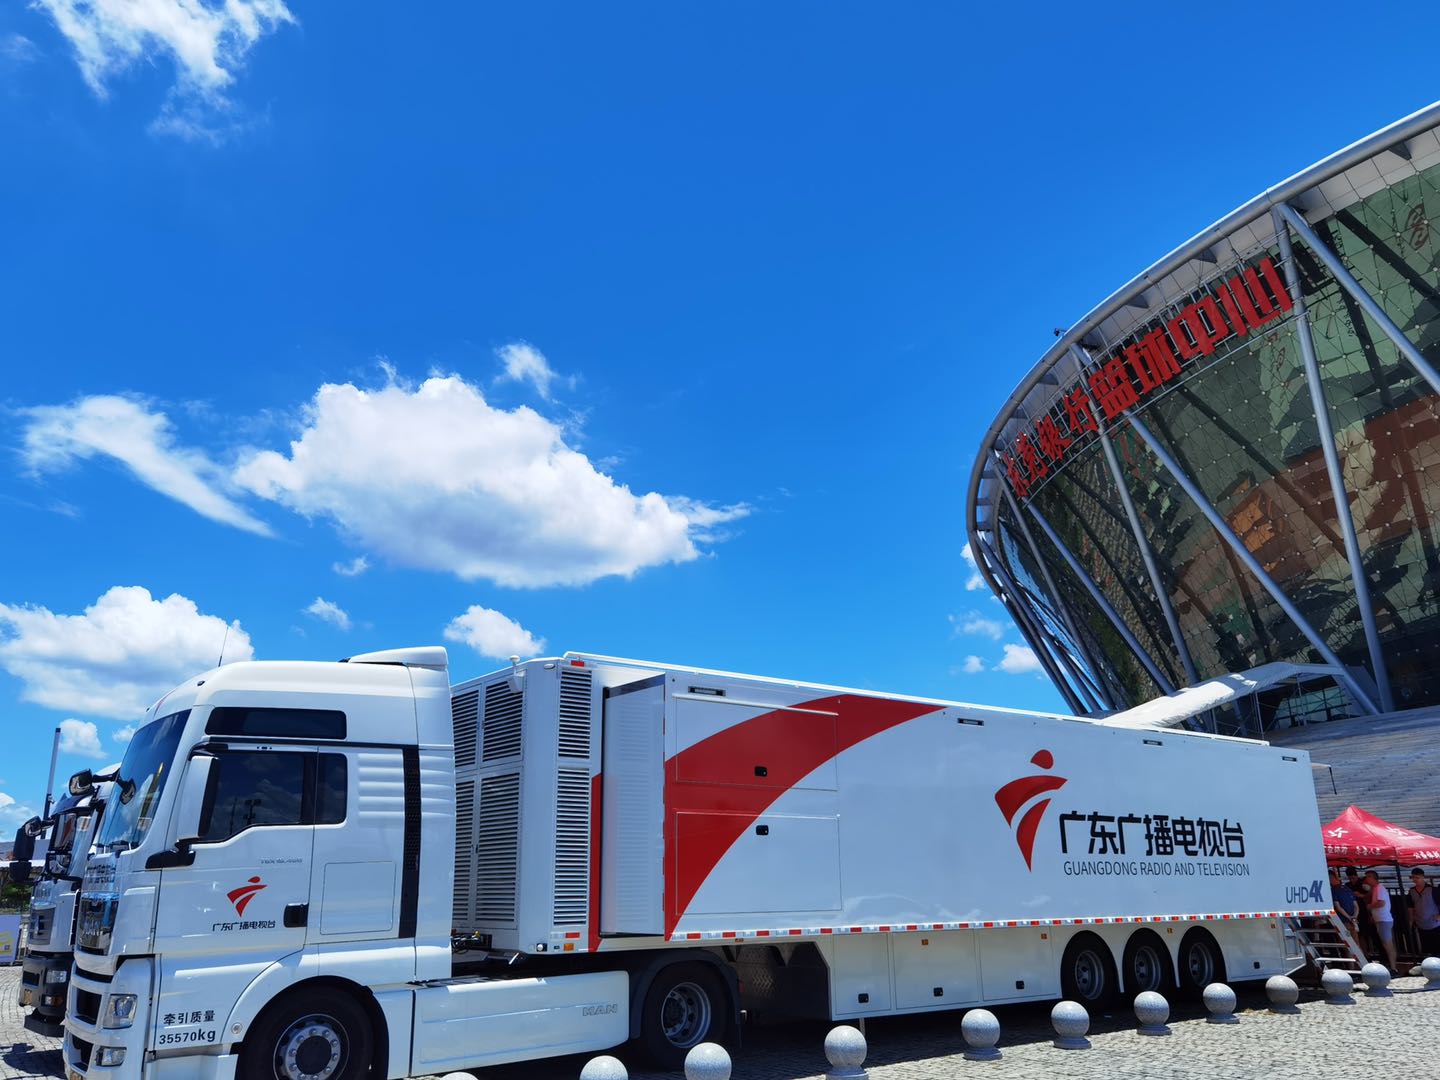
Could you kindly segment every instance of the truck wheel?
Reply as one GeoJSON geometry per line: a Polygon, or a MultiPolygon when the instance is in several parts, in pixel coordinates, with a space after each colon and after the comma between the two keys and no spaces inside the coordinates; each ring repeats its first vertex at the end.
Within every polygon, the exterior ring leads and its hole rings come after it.
{"type": "Polygon", "coordinates": [[[692,962],[673,964],[657,973],[646,994],[640,1019],[640,1042],[647,1056],[660,1068],[670,1070],[682,1068],[687,1051],[701,1042],[714,1041],[727,1029],[729,1003],[722,981],[707,965],[692,962]]]}
{"type": "Polygon", "coordinates": [[[1208,931],[1198,927],[1190,929],[1182,940],[1179,953],[1179,971],[1182,990],[1189,996],[1200,997],[1206,985],[1215,982],[1225,982],[1226,974],[1223,956],[1218,945],[1208,931]]]}
{"type": "Polygon", "coordinates": [[[1061,985],[1064,998],[1080,1003],[1090,1011],[1107,1005],[1118,992],[1117,978],[1108,946],[1095,934],[1081,933],[1071,940],[1064,953],[1061,968],[1061,985]]]}
{"type": "Polygon", "coordinates": [[[344,992],[327,988],[293,994],[265,1012],[245,1041],[238,1071],[239,1080],[357,1080],[369,1076],[373,1051],[373,1036],[363,1008],[344,992]]]}
{"type": "Polygon", "coordinates": [[[1168,951],[1163,941],[1153,931],[1141,930],[1131,936],[1125,950],[1123,961],[1125,991],[1130,997],[1146,991],[1167,993],[1173,988],[1174,983],[1168,951]]]}

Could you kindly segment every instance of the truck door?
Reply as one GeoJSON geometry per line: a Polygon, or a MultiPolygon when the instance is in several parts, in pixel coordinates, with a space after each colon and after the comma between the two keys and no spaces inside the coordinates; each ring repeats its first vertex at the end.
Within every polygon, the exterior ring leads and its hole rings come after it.
{"type": "Polygon", "coordinates": [[[660,935],[664,933],[663,890],[664,839],[664,675],[605,689],[602,741],[603,802],[602,807],[600,926],[602,934],[660,935]]]}
{"type": "Polygon", "coordinates": [[[206,807],[201,816],[199,841],[191,845],[189,854],[163,870],[155,923],[155,951],[166,958],[160,977],[160,1000],[154,1013],[158,1045],[211,1042],[226,1018],[218,1003],[234,996],[234,985],[216,983],[249,968],[245,981],[272,962],[301,949],[306,941],[305,919],[310,901],[317,754],[314,748],[210,745],[207,750],[215,755],[206,807]]]}

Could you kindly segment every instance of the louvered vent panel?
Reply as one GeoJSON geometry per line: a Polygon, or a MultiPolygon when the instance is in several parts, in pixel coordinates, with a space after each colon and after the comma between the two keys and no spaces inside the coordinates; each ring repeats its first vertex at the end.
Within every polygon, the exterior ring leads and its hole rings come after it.
{"type": "Polygon", "coordinates": [[[464,781],[456,784],[456,820],[455,865],[453,901],[453,922],[456,927],[467,928],[471,925],[471,902],[473,886],[474,800],[474,781],[464,781]]]}
{"type": "Polygon", "coordinates": [[[588,760],[591,750],[591,689],[593,674],[588,670],[568,668],[561,671],[560,686],[559,725],[559,753],[561,757],[583,758],[588,760]]]}
{"type": "Polygon", "coordinates": [[[507,680],[502,680],[486,687],[483,719],[482,760],[488,762],[519,755],[521,751],[521,732],[523,692],[512,691],[507,680]]]}
{"type": "Polygon", "coordinates": [[[561,768],[557,774],[556,832],[554,890],[554,925],[585,925],[588,912],[590,815],[590,779],[588,769],[561,768]]]}
{"type": "Polygon", "coordinates": [[[475,845],[477,874],[477,897],[476,923],[514,925],[517,905],[520,778],[518,772],[482,778],[477,841],[475,845]]]}
{"type": "Polygon", "coordinates": [[[476,748],[479,690],[472,690],[455,696],[452,700],[452,716],[455,762],[457,769],[475,765],[476,759],[476,748]]]}

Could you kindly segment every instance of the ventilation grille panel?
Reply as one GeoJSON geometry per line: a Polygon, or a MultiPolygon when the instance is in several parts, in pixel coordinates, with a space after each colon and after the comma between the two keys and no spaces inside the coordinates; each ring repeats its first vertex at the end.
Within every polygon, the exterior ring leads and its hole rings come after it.
{"type": "Polygon", "coordinates": [[[588,769],[562,768],[557,771],[556,825],[554,892],[554,925],[586,925],[588,913],[590,817],[590,778],[588,769]]]}
{"type": "Polygon", "coordinates": [[[482,761],[488,762],[519,755],[521,751],[521,732],[523,693],[510,690],[508,679],[491,684],[485,688],[485,696],[482,739],[482,761]]]}
{"type": "Polygon", "coordinates": [[[456,826],[453,904],[453,923],[456,927],[469,928],[471,921],[470,904],[473,890],[474,798],[475,781],[463,781],[456,784],[456,826]]]}
{"type": "Polygon", "coordinates": [[[591,751],[591,692],[593,675],[590,670],[567,668],[561,670],[559,716],[559,756],[566,757],[589,759],[591,751]]]}
{"type": "Polygon", "coordinates": [[[455,763],[457,769],[474,765],[476,760],[477,722],[479,689],[456,695],[452,700],[452,717],[455,763]]]}
{"type": "Polygon", "coordinates": [[[478,820],[478,837],[475,845],[477,874],[477,896],[476,923],[514,926],[517,907],[520,778],[517,772],[482,778],[478,820]]]}

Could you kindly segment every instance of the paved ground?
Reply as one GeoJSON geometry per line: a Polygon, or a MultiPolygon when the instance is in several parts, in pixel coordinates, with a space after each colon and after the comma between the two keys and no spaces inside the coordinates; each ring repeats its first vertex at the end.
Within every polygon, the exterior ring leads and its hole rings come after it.
{"type": "MultiPolygon", "coordinates": [[[[990,1062],[963,1061],[958,1012],[870,1021],[868,1069],[873,1080],[939,1080],[965,1076],[1002,1080],[1159,1080],[1305,1080],[1363,1067],[1418,1078],[1436,1076],[1436,1045],[1440,1035],[1440,991],[1424,991],[1421,978],[1401,978],[1393,982],[1394,997],[1374,1000],[1357,993],[1354,1006],[1329,1006],[1314,992],[1304,990],[1298,1015],[1274,1015],[1266,1012],[1263,992],[1242,989],[1238,1024],[1211,1026],[1195,1008],[1176,1009],[1169,1037],[1142,1037],[1133,1030],[1133,1019],[1124,1013],[1095,1019],[1090,1050],[1062,1051],[1051,1046],[1047,1006],[997,1008],[1002,1027],[1001,1060],[990,1062]]],[[[734,1080],[805,1080],[822,1077],[827,1065],[821,1048],[828,1024],[799,1023],[750,1028],[735,1063],[734,1080]]],[[[58,1043],[29,1034],[21,1025],[16,998],[18,968],[0,969],[0,1078],[51,1078],[61,1076],[58,1043]]],[[[575,1080],[585,1059],[577,1058],[478,1072],[478,1080],[575,1080]]],[[[631,1076],[648,1080],[666,1076],[636,1069],[631,1076]]]]}

